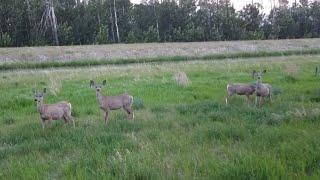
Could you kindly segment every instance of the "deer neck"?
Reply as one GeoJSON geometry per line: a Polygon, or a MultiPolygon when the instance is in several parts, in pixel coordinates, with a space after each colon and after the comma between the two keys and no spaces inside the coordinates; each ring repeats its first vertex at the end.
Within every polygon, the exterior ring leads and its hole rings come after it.
{"type": "Polygon", "coordinates": [[[40,114],[43,114],[44,112],[44,108],[43,101],[39,101],[41,102],[37,102],[37,108],[40,114]]]}
{"type": "Polygon", "coordinates": [[[101,91],[96,91],[96,94],[97,100],[101,106],[102,104],[103,106],[104,97],[101,93],[101,91]]]}
{"type": "Polygon", "coordinates": [[[261,80],[257,80],[256,85],[256,89],[260,89],[262,85],[262,81],[261,80]]]}

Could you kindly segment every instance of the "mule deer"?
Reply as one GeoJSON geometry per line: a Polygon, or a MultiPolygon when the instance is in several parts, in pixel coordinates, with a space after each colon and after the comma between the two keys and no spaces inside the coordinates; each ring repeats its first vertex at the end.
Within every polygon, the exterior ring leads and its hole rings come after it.
{"type": "Polygon", "coordinates": [[[34,89],[35,96],[35,100],[37,103],[37,109],[40,114],[42,125],[43,130],[45,127],[45,121],[48,120],[51,126],[52,122],[52,120],[62,120],[62,118],[65,122],[66,123],[68,122],[69,124],[72,120],[73,126],[74,127],[75,127],[75,123],[73,117],[71,116],[72,106],[71,108],[71,103],[67,102],[62,102],[55,104],[44,104],[44,96],[46,93],[46,88],[44,88],[43,92],[36,92],[34,89]]]}
{"type": "Polygon", "coordinates": [[[229,98],[235,94],[240,95],[245,95],[247,100],[248,105],[250,101],[250,97],[255,91],[255,86],[253,85],[240,83],[236,83],[232,84],[233,83],[227,85],[227,95],[225,99],[226,105],[228,105],[228,98],[229,98]]]}
{"type": "Polygon", "coordinates": [[[265,72],[266,74],[266,70],[265,69],[262,73],[261,71],[259,72],[253,71],[253,73],[256,78],[256,104],[261,107],[263,105],[265,97],[269,97],[271,102],[271,90],[272,86],[270,84],[266,84],[262,83],[262,77],[265,72]]]}
{"type": "Polygon", "coordinates": [[[113,110],[123,109],[127,115],[128,119],[134,119],[134,113],[132,109],[133,97],[133,96],[126,94],[127,93],[117,96],[113,97],[107,96],[103,96],[101,93],[102,87],[106,85],[106,80],[103,81],[102,85],[98,84],[95,84],[95,82],[91,80],[90,83],[90,87],[94,87],[96,90],[96,97],[99,104],[100,108],[104,113],[104,118],[106,125],[108,122],[108,116],[110,111],[113,110]]]}

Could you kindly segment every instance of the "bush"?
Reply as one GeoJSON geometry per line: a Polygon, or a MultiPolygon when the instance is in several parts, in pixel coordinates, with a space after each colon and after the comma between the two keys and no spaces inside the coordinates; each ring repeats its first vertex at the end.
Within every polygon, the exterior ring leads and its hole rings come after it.
{"type": "Polygon", "coordinates": [[[159,41],[156,28],[154,26],[150,26],[148,30],[144,35],[145,39],[145,42],[157,42],[159,41]]]}
{"type": "Polygon", "coordinates": [[[9,34],[7,33],[3,33],[5,34],[1,34],[0,37],[0,47],[7,47],[12,46],[12,40],[9,34]]]}
{"type": "Polygon", "coordinates": [[[12,117],[4,117],[3,122],[5,123],[3,124],[10,125],[15,123],[15,119],[12,117]]]}
{"type": "Polygon", "coordinates": [[[144,107],[144,103],[143,99],[139,98],[135,98],[133,102],[133,109],[137,110],[145,108],[144,107]]]}
{"type": "Polygon", "coordinates": [[[98,44],[104,44],[108,43],[108,27],[104,25],[101,25],[100,29],[99,27],[99,31],[95,38],[95,42],[98,44]]]}
{"type": "Polygon", "coordinates": [[[63,45],[69,45],[73,43],[74,41],[73,30],[72,26],[68,26],[68,24],[64,23],[60,25],[58,29],[59,39],[60,44],[63,45]]]}

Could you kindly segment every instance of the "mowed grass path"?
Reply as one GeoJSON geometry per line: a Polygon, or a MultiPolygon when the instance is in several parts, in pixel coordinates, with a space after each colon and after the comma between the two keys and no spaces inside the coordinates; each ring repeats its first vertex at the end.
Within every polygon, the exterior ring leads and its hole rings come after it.
{"type": "Polygon", "coordinates": [[[117,66],[105,66],[90,68],[9,71],[0,73],[0,179],[113,179],[185,179],[205,177],[221,179],[319,179],[320,172],[320,77],[314,77],[314,68],[320,64],[320,56],[292,56],[287,57],[227,60],[219,61],[202,61],[155,64],[140,64],[117,66]],[[272,104],[268,103],[260,109],[253,106],[247,107],[244,97],[234,97],[227,107],[224,103],[225,90],[227,82],[252,82],[251,73],[253,69],[268,69],[263,81],[273,85],[281,94],[274,97],[272,104]],[[47,87],[49,91],[45,99],[48,104],[68,99],[73,105],[73,112],[76,122],[76,128],[66,125],[61,121],[53,123],[53,127],[42,131],[32,92],[33,87],[40,89],[47,87]],[[112,111],[109,124],[105,127],[95,96],[95,91],[89,88],[90,79],[97,81],[107,80],[107,85],[102,93],[106,95],[116,95],[126,91],[135,97],[135,120],[131,122],[127,120],[123,111],[112,111]],[[190,86],[186,88],[179,87],[172,79],[173,74],[179,71],[185,71],[191,80],[190,86]]]}

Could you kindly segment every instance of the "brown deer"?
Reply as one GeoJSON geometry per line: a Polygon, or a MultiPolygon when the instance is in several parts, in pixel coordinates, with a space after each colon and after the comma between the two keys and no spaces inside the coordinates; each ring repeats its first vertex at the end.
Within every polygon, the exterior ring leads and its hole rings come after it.
{"type": "Polygon", "coordinates": [[[254,78],[255,76],[256,78],[256,104],[260,107],[262,106],[264,102],[266,97],[270,98],[270,103],[271,101],[271,92],[272,86],[270,84],[262,83],[262,77],[266,71],[265,69],[262,73],[261,71],[259,72],[253,71],[254,78]]]}
{"type": "Polygon", "coordinates": [[[62,118],[65,122],[66,123],[68,122],[69,124],[72,120],[73,126],[74,127],[75,127],[75,123],[73,118],[71,115],[72,110],[71,103],[67,102],[62,102],[54,104],[44,104],[44,96],[46,93],[46,88],[44,88],[43,92],[36,92],[34,89],[35,96],[35,100],[37,103],[37,109],[40,114],[42,125],[43,130],[45,127],[45,121],[48,120],[51,127],[52,121],[53,120],[62,120],[62,118]]]}
{"type": "Polygon", "coordinates": [[[134,97],[126,93],[121,95],[112,97],[108,96],[103,96],[101,93],[102,87],[106,85],[106,80],[103,81],[102,85],[98,84],[94,84],[96,83],[92,80],[90,82],[90,87],[94,87],[96,90],[96,97],[99,104],[100,108],[104,113],[104,118],[106,125],[108,122],[108,116],[110,111],[113,110],[123,109],[127,115],[128,119],[134,119],[134,113],[132,109],[133,98],[134,97]]]}
{"type": "Polygon", "coordinates": [[[228,84],[227,85],[227,95],[225,99],[226,105],[228,105],[228,98],[229,98],[235,94],[240,95],[245,95],[248,105],[249,105],[250,100],[250,96],[254,93],[256,88],[254,87],[256,86],[248,84],[240,83],[230,83],[228,84]]]}

